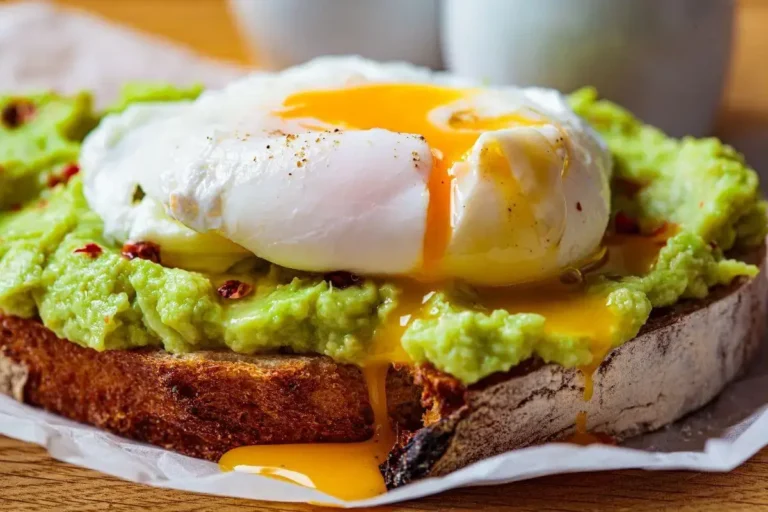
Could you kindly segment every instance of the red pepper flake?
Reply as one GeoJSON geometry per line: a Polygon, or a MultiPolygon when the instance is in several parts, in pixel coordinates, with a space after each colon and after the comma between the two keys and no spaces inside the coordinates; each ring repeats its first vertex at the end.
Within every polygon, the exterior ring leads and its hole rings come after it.
{"type": "Polygon", "coordinates": [[[576,206],[577,211],[581,212],[583,208],[582,207],[581,203],[577,201],[576,206]]]}
{"type": "Polygon", "coordinates": [[[217,290],[218,294],[225,299],[239,299],[244,297],[251,293],[252,287],[250,284],[236,280],[228,280],[221,285],[217,290]]]}
{"type": "Polygon", "coordinates": [[[94,243],[89,243],[83,247],[75,250],[74,253],[80,253],[88,255],[91,258],[97,258],[102,252],[102,248],[98,245],[94,243]]]}
{"type": "Polygon", "coordinates": [[[47,184],[50,189],[60,184],[65,184],[74,176],[79,173],[80,169],[78,165],[74,163],[70,163],[65,166],[59,174],[52,174],[48,177],[47,184]]]}
{"type": "Polygon", "coordinates": [[[616,233],[623,234],[640,234],[640,229],[638,223],[633,219],[624,213],[624,212],[618,211],[615,217],[615,229],[616,233]]]}
{"type": "Polygon", "coordinates": [[[129,243],[125,243],[122,248],[122,255],[130,260],[137,258],[151,261],[155,263],[160,263],[160,246],[152,242],[148,242],[140,241],[141,242],[129,243]]]}
{"type": "Polygon", "coordinates": [[[13,129],[17,128],[29,121],[35,116],[36,108],[34,104],[28,100],[18,99],[19,100],[12,101],[3,108],[0,117],[2,123],[6,128],[13,129]]]}
{"type": "Polygon", "coordinates": [[[330,283],[334,288],[341,289],[345,289],[358,284],[363,280],[355,274],[345,271],[335,271],[324,274],[324,280],[330,283]]]}
{"type": "Polygon", "coordinates": [[[78,164],[74,163],[69,163],[62,171],[62,177],[68,180],[80,172],[80,168],[78,164]]]}

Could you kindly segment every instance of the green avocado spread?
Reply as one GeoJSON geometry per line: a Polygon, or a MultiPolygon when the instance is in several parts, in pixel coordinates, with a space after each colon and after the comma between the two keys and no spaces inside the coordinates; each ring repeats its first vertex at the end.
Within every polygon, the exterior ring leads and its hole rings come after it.
{"type": "MultiPolygon", "coordinates": [[[[362,363],[370,353],[377,330],[396,309],[403,292],[398,283],[366,278],[348,287],[337,286],[323,276],[282,268],[254,257],[244,259],[219,276],[163,266],[148,259],[124,257],[122,249],[102,237],[102,220],[87,207],[79,177],[66,170],[77,161],[79,142],[98,121],[87,93],[67,98],[50,93],[30,96],[0,98],[0,252],[0,312],[27,318],[37,317],[58,336],[97,350],[158,346],[175,353],[206,349],[227,349],[246,354],[280,351],[324,354],[343,362],[362,363]],[[232,279],[250,286],[253,292],[238,300],[226,300],[216,290],[232,279]]],[[[630,216],[643,234],[669,222],[678,228],[666,242],[650,271],[642,275],[601,276],[588,282],[586,293],[604,296],[617,322],[609,343],[615,347],[635,336],[654,308],[705,297],[713,286],[727,284],[739,276],[755,276],[758,268],[726,257],[727,251],[758,246],[766,236],[766,207],[759,194],[757,177],[737,152],[715,139],[673,139],[635,119],[629,112],[609,102],[598,100],[594,90],[584,89],[571,95],[571,106],[603,136],[615,158],[612,204],[614,214],[630,216]]],[[[584,336],[547,329],[547,318],[541,314],[476,307],[471,288],[460,286],[432,294],[419,318],[409,323],[400,342],[412,361],[429,363],[469,384],[495,372],[504,371],[533,356],[570,367],[591,364],[595,356],[584,336]]],[[[134,101],[172,101],[196,97],[200,88],[181,90],[165,85],[140,84],[127,87],[122,97],[109,111],[120,111],[134,101]]]]}

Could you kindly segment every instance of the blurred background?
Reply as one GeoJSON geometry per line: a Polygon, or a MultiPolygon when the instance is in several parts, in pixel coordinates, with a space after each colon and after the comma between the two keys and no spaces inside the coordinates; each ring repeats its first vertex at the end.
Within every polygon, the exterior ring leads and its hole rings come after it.
{"type": "Polygon", "coordinates": [[[401,59],[476,77],[487,82],[553,86],[567,92],[582,85],[596,85],[601,94],[624,104],[644,119],[675,135],[719,135],[747,154],[749,162],[767,177],[768,170],[768,0],[460,0],[55,0],[57,4],[82,9],[136,29],[170,39],[208,57],[253,68],[281,68],[327,53],[358,53],[378,59],[401,59]]]}

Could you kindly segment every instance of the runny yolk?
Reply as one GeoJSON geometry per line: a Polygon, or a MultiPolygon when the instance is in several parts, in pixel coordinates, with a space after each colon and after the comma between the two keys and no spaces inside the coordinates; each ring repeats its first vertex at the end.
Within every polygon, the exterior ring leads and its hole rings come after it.
{"type": "Polygon", "coordinates": [[[324,492],[340,499],[352,500],[368,498],[383,493],[386,489],[379,467],[386,459],[395,442],[395,434],[389,420],[386,395],[386,376],[392,362],[410,362],[399,341],[413,315],[421,309],[424,298],[416,293],[407,293],[399,300],[398,305],[391,315],[392,320],[378,330],[368,360],[362,368],[363,376],[369,392],[369,401],[374,414],[373,435],[369,440],[357,443],[304,444],[249,446],[237,448],[225,453],[219,463],[223,470],[244,471],[289,481],[324,492]]]}
{"type": "MultiPolygon", "coordinates": [[[[652,236],[643,236],[619,234],[608,234],[603,241],[607,257],[600,267],[600,272],[604,274],[627,275],[643,275],[651,270],[661,248],[665,245],[667,240],[677,232],[677,228],[673,226],[668,226],[652,236]]],[[[615,444],[615,440],[603,433],[590,433],[587,426],[587,411],[580,411],[576,417],[574,434],[565,441],[580,445],[599,444],[615,444]]],[[[584,379],[584,387],[583,398],[586,403],[591,400],[594,392],[594,373],[600,365],[611,348],[610,343],[603,344],[597,343],[592,348],[593,356],[593,362],[581,368],[584,379]]]]}
{"type": "MultiPolygon", "coordinates": [[[[423,264],[426,275],[437,268],[451,240],[451,168],[464,157],[483,131],[518,125],[530,125],[538,122],[515,115],[483,119],[468,111],[456,113],[442,125],[436,124],[429,114],[435,109],[466,97],[471,91],[427,85],[405,84],[374,84],[343,89],[302,92],[288,98],[280,115],[286,118],[307,119],[307,129],[317,129],[317,123],[353,129],[382,128],[424,136],[432,150],[433,165],[428,182],[430,197],[424,243],[423,264]]],[[[401,294],[396,308],[376,333],[369,356],[362,369],[374,415],[373,436],[365,442],[342,443],[248,446],[234,449],[224,455],[220,462],[222,469],[251,472],[297,483],[346,500],[369,498],[386,491],[379,467],[385,460],[395,441],[395,434],[389,420],[386,397],[386,376],[392,362],[410,362],[399,341],[411,321],[424,313],[424,305],[434,293],[446,289],[438,282],[400,281],[401,294]]],[[[484,311],[503,309],[513,313],[536,313],[545,317],[547,332],[582,336],[589,340],[594,363],[583,368],[585,401],[592,397],[592,375],[612,346],[617,320],[607,306],[605,294],[585,293],[583,287],[559,280],[511,288],[487,288],[476,290],[475,306],[484,311]]],[[[669,230],[656,236],[609,235],[605,238],[602,251],[580,271],[576,270],[577,278],[597,274],[640,275],[650,270],[661,248],[674,231],[669,230]]],[[[576,432],[569,441],[580,444],[611,441],[607,436],[587,432],[587,412],[580,412],[575,420],[576,432]]]]}
{"type": "MultiPolygon", "coordinates": [[[[361,368],[369,391],[369,400],[374,413],[374,434],[368,441],[352,443],[305,444],[250,446],[237,448],[226,453],[220,461],[221,469],[244,471],[289,481],[347,500],[368,498],[386,491],[378,465],[384,462],[395,441],[395,435],[388,417],[386,398],[386,376],[391,362],[409,362],[399,340],[409,323],[423,313],[424,305],[439,287],[432,283],[405,281],[399,284],[402,291],[397,307],[389,316],[389,321],[376,332],[368,362],[361,368]]],[[[610,349],[616,320],[607,307],[605,295],[584,293],[581,289],[558,281],[530,288],[498,289],[480,289],[477,294],[478,307],[488,311],[502,308],[511,312],[539,313],[547,318],[546,328],[549,332],[581,335],[590,339],[595,363],[581,369],[585,379],[584,399],[590,400],[592,392],[592,374],[610,349]]],[[[593,274],[642,274],[650,270],[663,244],[675,232],[671,229],[654,237],[631,235],[608,235],[604,242],[605,252],[598,255],[601,263],[587,262],[587,266],[593,274]]],[[[612,438],[600,433],[590,433],[587,428],[587,412],[581,411],[575,419],[576,433],[567,440],[576,444],[613,443],[612,438]]]]}
{"type": "Polygon", "coordinates": [[[424,137],[432,150],[432,166],[428,181],[429,200],[423,250],[423,272],[428,276],[437,270],[451,238],[451,195],[453,178],[451,170],[455,163],[462,161],[483,132],[516,126],[531,126],[545,122],[514,113],[493,117],[481,117],[469,110],[455,112],[442,123],[434,119],[434,110],[472,96],[473,90],[421,84],[371,84],[338,89],[317,90],[302,92],[289,96],[278,113],[283,118],[306,119],[308,128],[316,129],[318,122],[349,129],[369,129],[380,128],[424,137]]]}
{"type": "Polygon", "coordinates": [[[363,368],[363,373],[368,386],[371,405],[374,413],[374,433],[370,440],[357,443],[339,443],[247,446],[233,449],[223,455],[219,463],[222,469],[249,472],[288,481],[319,490],[338,498],[348,500],[365,499],[387,491],[378,466],[385,461],[395,441],[394,432],[389,423],[386,399],[386,374],[390,364],[374,364],[363,368]]]}

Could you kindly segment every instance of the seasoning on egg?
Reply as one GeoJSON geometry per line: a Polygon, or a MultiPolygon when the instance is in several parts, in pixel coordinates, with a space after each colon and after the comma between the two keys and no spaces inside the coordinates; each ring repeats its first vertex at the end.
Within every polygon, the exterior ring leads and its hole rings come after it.
{"type": "Polygon", "coordinates": [[[136,204],[142,201],[145,196],[146,195],[141,186],[137,185],[136,184],[132,197],[132,204],[136,204]]]}

